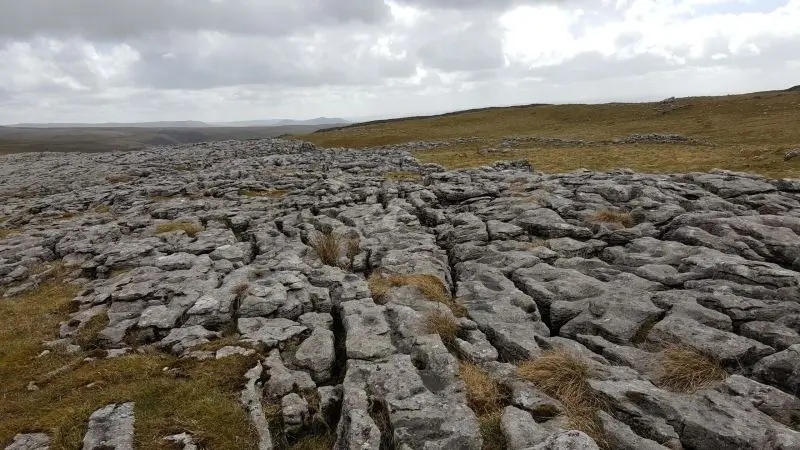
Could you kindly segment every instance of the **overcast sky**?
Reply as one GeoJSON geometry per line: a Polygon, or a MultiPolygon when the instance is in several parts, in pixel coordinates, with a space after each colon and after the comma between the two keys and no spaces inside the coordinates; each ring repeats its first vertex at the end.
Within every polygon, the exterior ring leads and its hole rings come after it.
{"type": "Polygon", "coordinates": [[[786,88],[800,83],[800,0],[164,0],[0,0],[0,124],[23,122],[81,122],[183,120],[221,121],[278,118],[393,116],[437,112],[489,105],[652,100],[672,96],[733,93],[786,88]]]}

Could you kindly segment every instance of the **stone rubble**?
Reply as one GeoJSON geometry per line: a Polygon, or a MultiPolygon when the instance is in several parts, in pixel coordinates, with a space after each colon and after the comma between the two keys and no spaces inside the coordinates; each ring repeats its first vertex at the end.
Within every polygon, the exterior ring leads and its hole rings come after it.
{"type": "MultiPolygon", "coordinates": [[[[99,345],[117,356],[148,343],[179,357],[209,359],[256,353],[260,361],[247,374],[241,402],[259,433],[259,450],[275,448],[261,402],[280,405],[284,434],[299,437],[313,432],[312,409],[325,417],[336,436],[336,449],[380,449],[391,443],[403,449],[481,449],[484,440],[459,373],[460,359],[479,364],[508,391],[500,423],[509,449],[598,449],[596,442],[559,419],[565,406],[515,375],[515,364],[563,345],[584,356],[594,369],[588,388],[604,402],[598,418],[613,449],[799,449],[800,442],[800,180],[773,180],[740,173],[637,174],[628,170],[543,174],[516,160],[458,172],[419,162],[407,152],[425,147],[414,143],[359,151],[315,148],[306,142],[278,140],[208,143],[99,154],[36,153],[0,156],[0,230],[15,230],[0,240],[0,296],[10,297],[35,289],[60,262],[84,288],[75,299],[79,307],[57,331],[63,343],[74,345],[77,333],[96,316],[108,319],[98,337],[99,345]],[[718,357],[731,375],[723,382],[690,394],[660,388],[651,371],[663,345],[685,344],[718,357]],[[369,276],[424,275],[438,281],[466,312],[461,318],[414,286],[393,286],[380,295],[371,290],[369,276]],[[323,264],[311,244],[320,233],[334,233],[343,238],[335,267],[323,264]],[[427,319],[442,314],[458,325],[453,343],[428,330],[427,319]],[[211,352],[195,348],[235,333],[242,341],[211,352]],[[419,179],[395,181],[387,173],[415,172],[419,179]],[[307,392],[317,392],[319,405],[309,403],[307,392]]],[[[133,403],[106,406],[91,415],[83,448],[133,448],[133,403]]],[[[47,434],[18,435],[7,449],[47,448],[47,434]]],[[[659,139],[685,143],[684,138],[645,135],[627,139],[637,142],[659,139]]],[[[188,449],[195,445],[188,434],[170,437],[188,449]]]]}

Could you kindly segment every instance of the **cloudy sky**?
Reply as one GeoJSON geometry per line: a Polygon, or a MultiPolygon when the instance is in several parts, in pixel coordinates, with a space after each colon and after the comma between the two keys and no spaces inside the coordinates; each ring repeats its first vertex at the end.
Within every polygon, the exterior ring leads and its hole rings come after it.
{"type": "Polygon", "coordinates": [[[800,0],[216,0],[0,0],[0,124],[23,122],[79,122],[186,120],[221,121],[329,116],[352,118],[428,113],[490,105],[651,100],[672,96],[733,93],[786,88],[800,83],[800,0]]]}

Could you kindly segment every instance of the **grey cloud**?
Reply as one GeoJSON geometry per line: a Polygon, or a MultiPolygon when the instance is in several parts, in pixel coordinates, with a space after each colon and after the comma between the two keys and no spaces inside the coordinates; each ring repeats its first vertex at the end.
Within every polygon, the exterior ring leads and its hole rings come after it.
{"type": "Polygon", "coordinates": [[[438,9],[459,10],[469,10],[469,9],[498,11],[506,10],[521,5],[572,3],[579,3],[575,0],[397,0],[398,3],[426,9],[434,8],[438,9]]]}
{"type": "Polygon", "coordinates": [[[23,37],[39,35],[54,36],[73,35],[112,40],[166,30],[192,31],[197,30],[214,30],[232,33],[271,35],[282,35],[310,27],[358,22],[365,23],[378,23],[390,18],[388,7],[382,1],[364,0],[142,0],[5,0],[0,17],[0,35],[23,37]]]}
{"type": "Polygon", "coordinates": [[[502,36],[496,28],[487,24],[474,24],[462,29],[447,30],[440,34],[432,36],[421,47],[418,52],[419,56],[426,66],[448,72],[494,69],[504,66],[505,60],[503,52],[502,36]]]}
{"type": "Polygon", "coordinates": [[[413,59],[391,60],[359,50],[359,42],[348,36],[334,37],[319,41],[225,37],[222,43],[199,52],[195,49],[203,44],[196,36],[188,35],[176,40],[175,45],[165,45],[162,39],[155,37],[148,41],[133,43],[142,56],[134,68],[133,78],[138,85],[162,89],[198,89],[242,85],[292,86],[351,85],[373,85],[382,83],[387,78],[408,77],[416,72],[416,63],[413,59]]]}

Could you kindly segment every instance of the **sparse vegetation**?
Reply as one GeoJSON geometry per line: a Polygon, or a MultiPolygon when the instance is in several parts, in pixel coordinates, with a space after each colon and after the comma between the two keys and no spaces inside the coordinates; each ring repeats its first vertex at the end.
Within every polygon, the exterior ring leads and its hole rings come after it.
{"type": "Polygon", "coordinates": [[[192,237],[196,236],[199,232],[203,231],[203,227],[195,223],[191,222],[176,221],[174,222],[165,223],[157,225],[156,229],[156,233],[159,234],[177,231],[181,231],[185,232],[188,236],[192,237]]]}
{"type": "Polygon", "coordinates": [[[355,257],[359,254],[361,250],[360,245],[360,240],[357,238],[351,238],[347,240],[346,247],[346,254],[351,270],[354,265],[355,257]]]}
{"type": "Polygon", "coordinates": [[[475,136],[485,140],[481,142],[466,142],[436,149],[413,152],[422,161],[442,164],[450,168],[476,167],[504,159],[528,159],[537,170],[548,172],[563,172],[578,169],[607,170],[624,167],[643,172],[672,172],[707,171],[716,168],[753,172],[776,178],[796,177],[800,168],[800,159],[784,162],[785,149],[800,143],[800,127],[796,127],[798,92],[767,92],[756,94],[676,99],[676,109],[664,114],[659,103],[576,105],[541,105],[473,110],[441,116],[364,124],[301,136],[318,146],[359,148],[402,143],[412,140],[441,140],[475,136]],[[716,143],[712,148],[681,144],[655,144],[580,146],[557,146],[538,142],[524,143],[508,152],[477,153],[483,147],[502,147],[502,137],[531,135],[531,130],[542,137],[599,141],[608,141],[638,133],[676,133],[716,143]]]}
{"type": "Polygon", "coordinates": [[[535,248],[539,247],[550,248],[548,247],[548,243],[546,240],[535,238],[537,239],[533,239],[529,242],[527,246],[530,248],[535,248]]]}
{"type": "Polygon", "coordinates": [[[310,239],[310,245],[315,251],[319,258],[325,265],[338,267],[339,263],[339,257],[341,250],[343,241],[343,237],[337,233],[332,231],[330,232],[316,232],[310,239]]]}
{"type": "Polygon", "coordinates": [[[483,442],[482,450],[507,450],[507,442],[501,426],[502,410],[499,410],[494,412],[478,416],[478,421],[483,442]]]}
{"type": "Polygon", "coordinates": [[[386,173],[385,178],[392,181],[410,181],[414,182],[422,179],[423,175],[419,173],[413,172],[395,171],[397,172],[390,172],[386,173]]]}
{"type": "Polygon", "coordinates": [[[0,239],[4,239],[8,237],[17,234],[21,234],[22,230],[18,228],[3,228],[1,229],[0,230],[0,239]]]}
{"type": "Polygon", "coordinates": [[[597,211],[592,214],[592,219],[597,222],[617,224],[627,228],[634,225],[634,221],[632,215],[626,212],[620,212],[606,209],[597,211]]]}
{"type": "Polygon", "coordinates": [[[65,320],[73,307],[72,301],[79,288],[65,281],[66,269],[56,264],[52,276],[35,291],[0,301],[0,385],[0,442],[8,442],[21,430],[47,430],[53,438],[52,449],[80,448],[88,417],[95,410],[110,403],[134,401],[136,418],[135,439],[136,447],[142,449],[161,449],[164,445],[162,438],[177,431],[188,431],[194,434],[205,448],[254,448],[255,433],[237,399],[245,371],[253,365],[254,359],[237,356],[216,361],[181,360],[152,350],[111,359],[99,359],[83,362],[92,352],[68,354],[58,347],[45,356],[36,357],[42,351],[41,342],[57,338],[58,323],[65,320]],[[163,371],[163,367],[179,367],[185,376],[177,377],[171,371],[163,371]],[[34,381],[39,390],[30,391],[25,388],[30,381],[34,381]]]}
{"type": "Polygon", "coordinates": [[[99,205],[93,208],[93,212],[100,214],[105,214],[110,212],[110,207],[106,205],[99,205]]]}
{"type": "Polygon", "coordinates": [[[456,349],[455,341],[459,328],[458,324],[452,315],[438,309],[432,311],[427,314],[425,322],[426,330],[430,333],[438,334],[443,342],[452,352],[456,349]]]}
{"type": "Polygon", "coordinates": [[[337,437],[332,433],[328,433],[323,435],[305,437],[299,440],[290,446],[288,450],[329,450],[333,448],[337,437]]]}
{"type": "Polygon", "coordinates": [[[507,394],[500,385],[484,370],[475,364],[467,362],[461,362],[459,366],[459,376],[465,383],[468,405],[476,413],[484,443],[483,450],[501,450],[506,448],[505,438],[500,426],[503,406],[508,403],[507,394]]]}
{"type": "Polygon", "coordinates": [[[290,191],[281,189],[271,189],[269,190],[245,190],[241,191],[240,195],[247,197],[256,198],[282,198],[290,191]]]}
{"type": "Polygon", "coordinates": [[[68,211],[61,214],[58,217],[59,220],[66,220],[74,218],[80,216],[80,213],[68,211]]]}
{"type": "Polygon", "coordinates": [[[531,382],[544,392],[559,400],[564,406],[571,427],[583,431],[594,439],[601,445],[604,441],[602,428],[596,416],[599,401],[591,394],[588,384],[590,370],[587,362],[567,348],[562,347],[547,351],[537,358],[520,364],[517,372],[520,377],[531,382]]]}
{"type": "Polygon", "coordinates": [[[728,375],[721,363],[709,355],[705,354],[694,348],[683,345],[674,345],[662,350],[656,369],[656,375],[660,385],[671,390],[681,392],[690,392],[707,387],[725,379],[728,375]]]}
{"type": "Polygon", "coordinates": [[[99,333],[108,325],[109,321],[108,315],[104,312],[91,317],[77,332],[75,338],[75,343],[87,350],[98,349],[100,346],[98,339],[99,333]]]}
{"type": "Polygon", "coordinates": [[[449,294],[446,287],[439,278],[433,275],[425,274],[403,275],[383,275],[375,271],[368,280],[368,283],[373,297],[377,302],[382,302],[389,293],[391,288],[409,285],[417,288],[427,299],[441,303],[449,307],[457,317],[465,317],[467,314],[466,308],[449,294]]]}

